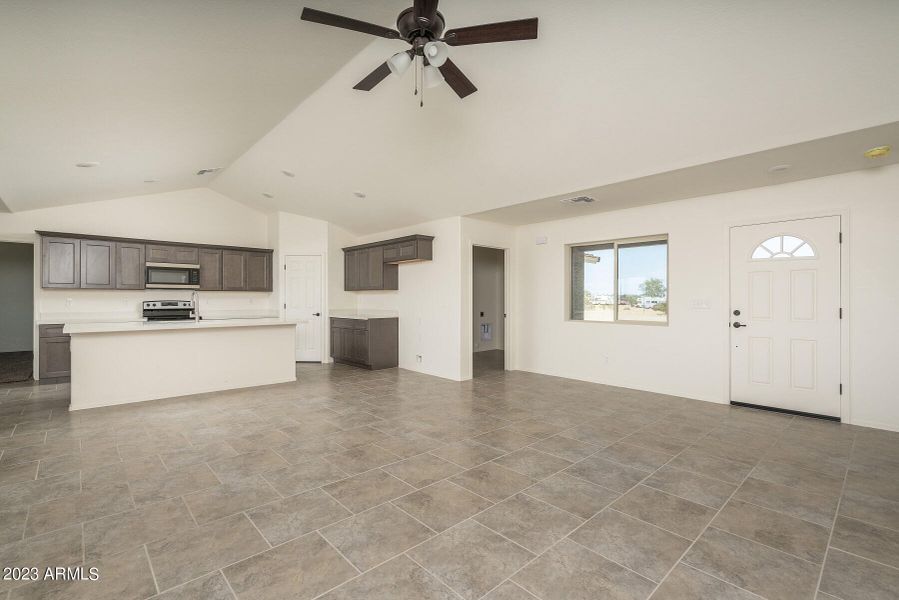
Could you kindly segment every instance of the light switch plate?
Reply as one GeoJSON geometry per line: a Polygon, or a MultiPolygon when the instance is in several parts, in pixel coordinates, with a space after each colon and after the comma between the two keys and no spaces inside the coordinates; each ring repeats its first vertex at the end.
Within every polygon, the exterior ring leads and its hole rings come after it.
{"type": "Polygon", "coordinates": [[[691,310],[711,310],[711,305],[710,300],[705,298],[695,298],[691,300],[691,310]]]}

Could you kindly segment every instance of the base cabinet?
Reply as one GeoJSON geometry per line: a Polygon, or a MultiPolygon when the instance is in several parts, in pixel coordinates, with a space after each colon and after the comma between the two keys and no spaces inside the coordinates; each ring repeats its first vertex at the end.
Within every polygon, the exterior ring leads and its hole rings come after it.
{"type": "Polygon", "coordinates": [[[70,337],[62,333],[63,325],[58,323],[53,325],[39,325],[39,378],[44,379],[70,376],[71,372],[70,337]]]}
{"type": "Polygon", "coordinates": [[[331,342],[331,355],[335,362],[357,366],[374,370],[398,367],[398,318],[359,319],[339,318],[331,318],[330,336],[331,342]]]}

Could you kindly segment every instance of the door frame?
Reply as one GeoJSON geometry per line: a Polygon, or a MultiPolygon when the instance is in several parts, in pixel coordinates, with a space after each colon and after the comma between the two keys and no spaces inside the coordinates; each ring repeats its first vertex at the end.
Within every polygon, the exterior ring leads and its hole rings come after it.
{"type": "MultiPolygon", "coordinates": [[[[330,319],[327,304],[327,287],[328,283],[327,274],[327,256],[321,252],[314,253],[287,254],[283,255],[283,263],[280,280],[283,291],[281,305],[282,309],[282,313],[286,318],[287,291],[288,291],[286,283],[288,259],[294,257],[320,257],[321,273],[320,296],[322,308],[321,313],[320,333],[321,347],[321,358],[319,362],[323,364],[330,362],[330,337],[325,335],[328,331],[326,324],[330,319]]],[[[311,360],[308,364],[313,364],[316,362],[311,360]]]]}
{"type": "Polygon", "coordinates": [[[504,255],[503,270],[503,295],[504,313],[503,334],[504,370],[511,370],[513,363],[511,339],[512,341],[513,318],[511,290],[512,286],[512,249],[491,243],[481,243],[470,239],[467,250],[468,280],[468,291],[465,308],[467,317],[462,320],[468,331],[467,343],[463,349],[466,354],[465,363],[467,367],[468,380],[473,377],[474,347],[473,321],[474,299],[474,247],[482,247],[502,251],[504,255]]]}
{"type": "Polygon", "coordinates": [[[41,253],[40,237],[35,234],[19,235],[9,233],[4,235],[0,235],[0,242],[17,243],[29,245],[33,246],[33,264],[32,279],[33,301],[32,305],[33,353],[33,376],[34,381],[39,381],[39,336],[37,322],[39,313],[41,285],[41,253]]]}
{"type": "Polygon", "coordinates": [[[851,357],[849,344],[850,340],[850,278],[849,263],[851,242],[850,229],[850,212],[847,207],[827,210],[807,211],[797,213],[771,214],[767,217],[747,218],[730,221],[726,225],[726,238],[728,247],[727,260],[727,276],[724,280],[725,289],[723,297],[727,299],[727,304],[723,309],[723,317],[728,323],[728,331],[724,341],[727,359],[726,396],[728,405],[732,400],[732,378],[731,341],[730,312],[733,301],[731,294],[731,251],[731,232],[733,228],[738,227],[835,216],[840,218],[841,243],[839,248],[840,254],[840,296],[839,303],[843,311],[839,329],[840,335],[840,380],[842,387],[840,398],[840,422],[852,424],[850,366],[851,357]]]}

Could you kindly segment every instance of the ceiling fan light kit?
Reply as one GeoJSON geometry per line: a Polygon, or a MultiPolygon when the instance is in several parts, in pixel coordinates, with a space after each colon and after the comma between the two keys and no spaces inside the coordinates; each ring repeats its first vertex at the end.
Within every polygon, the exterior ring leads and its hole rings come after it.
{"type": "MultiPolygon", "coordinates": [[[[478,90],[449,57],[450,47],[478,44],[537,39],[538,19],[534,18],[472,26],[449,30],[444,35],[445,21],[443,16],[437,9],[439,0],[414,0],[414,5],[400,13],[394,29],[310,8],[304,8],[301,16],[303,20],[390,39],[402,40],[411,45],[411,49],[394,55],[354,86],[356,90],[370,91],[390,74],[402,76],[417,58],[421,58],[421,78],[423,88],[436,87],[445,81],[460,98],[464,98],[478,90]]],[[[418,94],[417,75],[415,93],[418,94]]]]}
{"type": "Polygon", "coordinates": [[[388,66],[392,74],[401,77],[409,68],[412,62],[412,56],[407,52],[399,52],[391,57],[388,61],[388,66]]]}

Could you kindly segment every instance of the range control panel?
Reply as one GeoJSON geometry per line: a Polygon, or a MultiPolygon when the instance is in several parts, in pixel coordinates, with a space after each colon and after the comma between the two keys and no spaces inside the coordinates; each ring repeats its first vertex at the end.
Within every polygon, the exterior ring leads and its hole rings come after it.
{"type": "Polygon", "coordinates": [[[156,301],[144,301],[142,304],[144,309],[158,309],[181,308],[193,308],[193,302],[188,300],[158,300],[156,301]]]}

